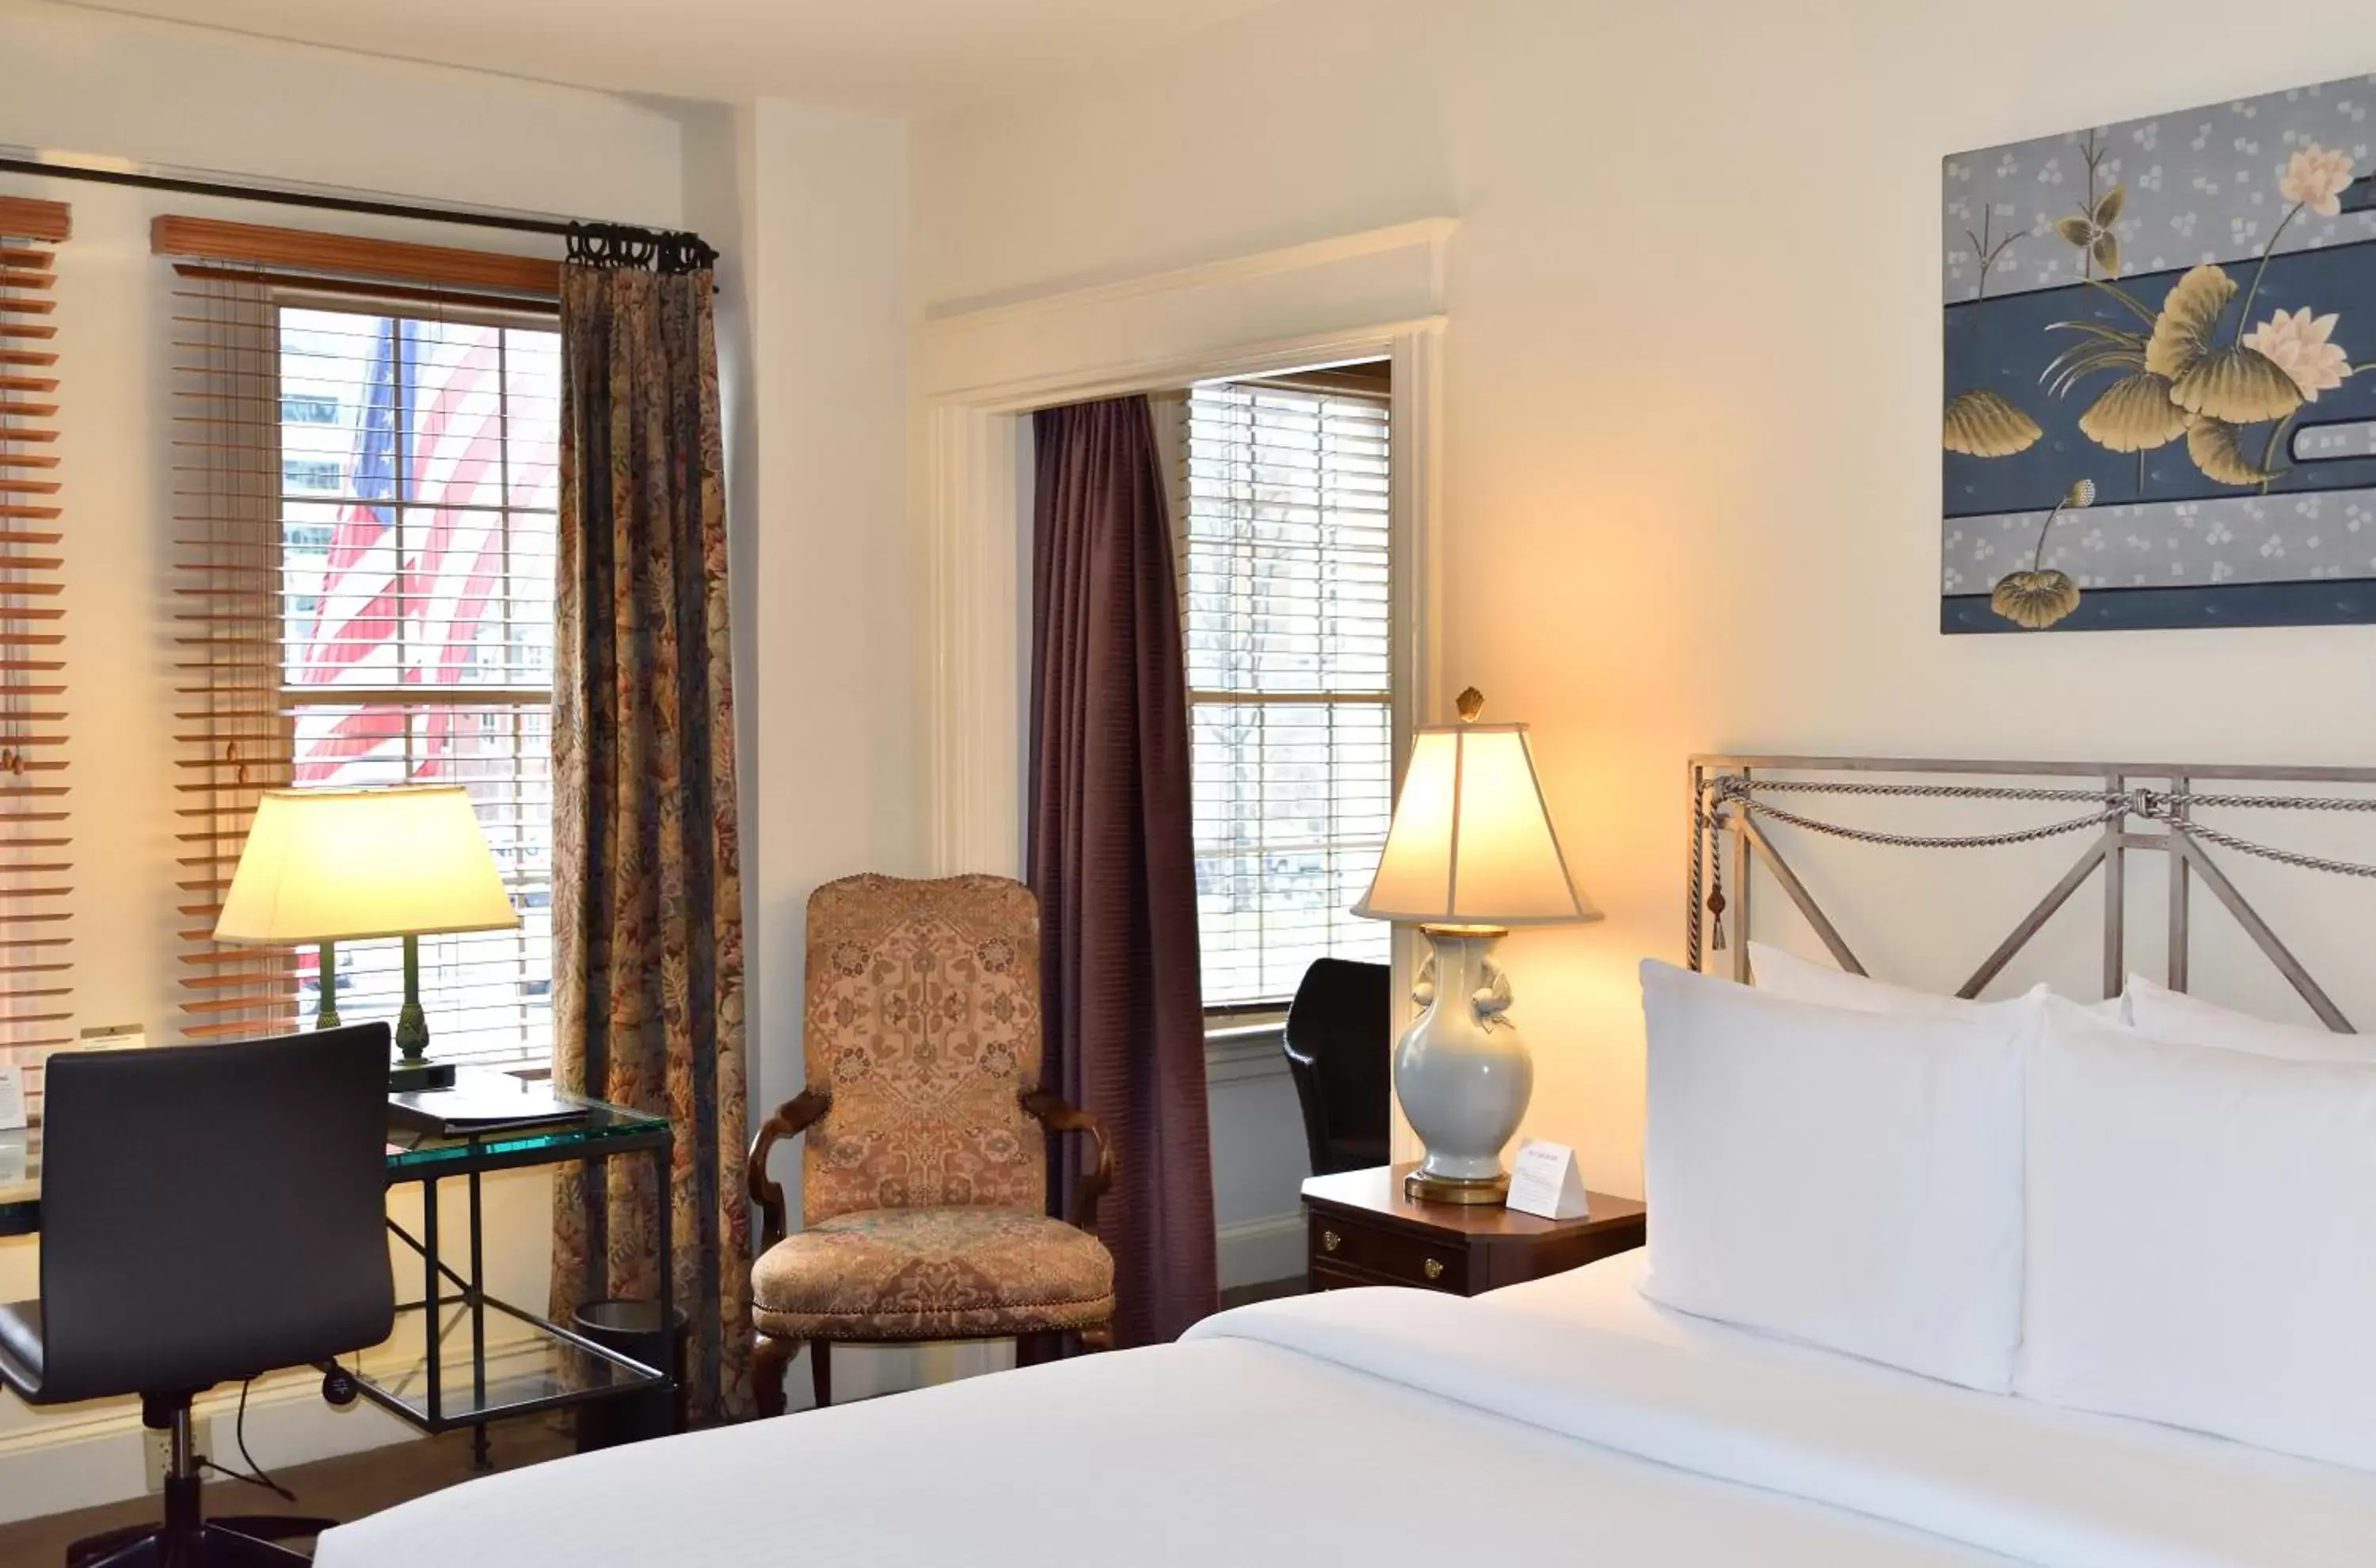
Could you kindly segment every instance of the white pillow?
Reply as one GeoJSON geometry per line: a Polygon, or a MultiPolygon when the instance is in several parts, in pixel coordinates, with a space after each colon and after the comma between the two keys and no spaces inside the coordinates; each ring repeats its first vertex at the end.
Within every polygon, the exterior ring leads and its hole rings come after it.
{"type": "Polygon", "coordinates": [[[2028,1250],[2025,1341],[2017,1361],[2015,1392],[2040,1401],[2193,1428],[2281,1451],[2376,1470],[2376,1066],[2303,1062],[2150,1040],[2050,1002],[2028,1074],[2028,1250]]]}
{"type": "MultiPolygon", "coordinates": [[[[1753,980],[1758,988],[1785,998],[1865,1012],[1919,1016],[1985,1016],[1991,1009],[2032,1007],[2049,992],[2042,983],[2015,997],[1991,1003],[1926,992],[1872,979],[1802,958],[1760,941],[1748,944],[1753,980]]],[[[2121,1007],[2119,997],[2089,1007],[2107,1018],[2118,1018],[2121,1007]]]]}
{"type": "Polygon", "coordinates": [[[1790,1001],[1654,961],[1641,965],[1648,1046],[1645,1176],[1650,1218],[1644,1294],[1670,1307],[1797,1339],[1983,1390],[2007,1391],[2020,1330],[2023,1179],[2021,1057],[2036,1010],[1961,1018],[1884,1016],[1790,1001]]]}
{"type": "Polygon", "coordinates": [[[2376,1043],[2358,1035],[2334,1033],[2325,1028],[2271,1022],[2174,991],[2132,971],[2127,979],[2128,1021],[2140,1034],[2171,1043],[2217,1048],[2291,1060],[2376,1063],[2376,1043]]]}

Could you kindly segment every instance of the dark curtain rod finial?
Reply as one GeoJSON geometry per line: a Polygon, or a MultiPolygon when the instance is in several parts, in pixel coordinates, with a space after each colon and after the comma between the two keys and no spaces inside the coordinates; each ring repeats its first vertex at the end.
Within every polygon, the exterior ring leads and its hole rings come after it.
{"type": "Polygon", "coordinates": [[[607,267],[651,268],[664,275],[683,275],[714,267],[719,254],[697,235],[688,232],[662,232],[613,224],[572,222],[567,229],[567,260],[572,264],[607,267]]]}

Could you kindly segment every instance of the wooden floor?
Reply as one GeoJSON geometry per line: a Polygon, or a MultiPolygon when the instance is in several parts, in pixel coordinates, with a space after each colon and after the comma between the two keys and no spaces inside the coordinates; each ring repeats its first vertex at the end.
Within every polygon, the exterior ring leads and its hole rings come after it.
{"type": "MultiPolygon", "coordinates": [[[[298,1495],[295,1506],[253,1486],[210,1479],[204,1491],[204,1507],[208,1514],[301,1514],[350,1521],[472,1478],[469,1434],[458,1431],[438,1438],[410,1442],[290,1467],[275,1478],[298,1495]]],[[[0,1563],[8,1568],[45,1568],[63,1563],[66,1546],[74,1540],[154,1520],[162,1505],[157,1496],[0,1526],[0,1563]]],[[[573,1450],[569,1437],[541,1420],[525,1419],[498,1423],[490,1428],[493,1467],[505,1470],[559,1456],[573,1450]]],[[[1224,1309],[1303,1291],[1305,1281],[1300,1278],[1232,1288],[1220,1293],[1224,1309]]]]}
{"type": "MultiPolygon", "coordinates": [[[[472,1478],[470,1442],[468,1431],[455,1431],[437,1438],[408,1442],[287,1468],[275,1477],[299,1498],[293,1507],[257,1487],[211,1479],[203,1490],[206,1513],[308,1515],[350,1521],[472,1478]]],[[[0,1526],[0,1563],[11,1568],[51,1568],[64,1562],[66,1545],[74,1540],[156,1519],[162,1499],[146,1498],[0,1526]]],[[[537,1418],[501,1422],[491,1428],[493,1467],[505,1470],[572,1452],[571,1439],[537,1418]]],[[[291,1542],[302,1550],[311,1543],[291,1542]]]]}

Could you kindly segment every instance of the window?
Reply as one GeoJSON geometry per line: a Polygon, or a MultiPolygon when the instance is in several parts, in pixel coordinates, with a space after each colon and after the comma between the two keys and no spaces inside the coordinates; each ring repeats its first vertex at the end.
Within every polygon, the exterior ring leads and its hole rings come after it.
{"type": "MultiPolygon", "coordinates": [[[[289,779],[298,789],[442,781],[467,787],[524,925],[517,931],[421,939],[422,992],[437,1059],[493,1063],[548,1060],[551,1036],[552,821],[550,760],[560,352],[555,331],[500,318],[457,320],[283,303],[276,307],[281,488],[278,507],[281,702],[290,738],[289,779]]],[[[340,945],[339,1007],[350,1019],[395,1016],[401,995],[400,943],[390,940],[340,945]]],[[[319,970],[310,949],[298,957],[300,1013],[315,1009],[319,970]]]]}
{"type": "Polygon", "coordinates": [[[1242,382],[1199,385],[1187,398],[1182,581],[1191,712],[1194,845],[1205,1004],[1209,1010],[1280,1003],[1291,996],[1309,963],[1322,956],[1385,962],[1391,928],[1348,914],[1372,875],[1390,825],[1393,758],[1388,418],[1384,394],[1242,382]]]}

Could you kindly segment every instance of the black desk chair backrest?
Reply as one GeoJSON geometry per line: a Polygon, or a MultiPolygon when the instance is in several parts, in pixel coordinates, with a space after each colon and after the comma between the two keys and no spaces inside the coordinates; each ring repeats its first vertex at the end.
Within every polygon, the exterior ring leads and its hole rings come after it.
{"type": "Polygon", "coordinates": [[[1291,1004],[1285,1028],[1285,1048],[1301,1102],[1313,1175],[1385,1164],[1389,1146],[1392,1032],[1389,966],[1324,957],[1310,965],[1291,1004]]]}
{"type": "Polygon", "coordinates": [[[126,1394],[167,1397],[371,1347],[393,1330],[394,1288],[385,1228],[387,1025],[379,1023],[250,1041],[54,1056],[46,1068],[40,1269],[42,1342],[39,1403],[126,1394]]]}

